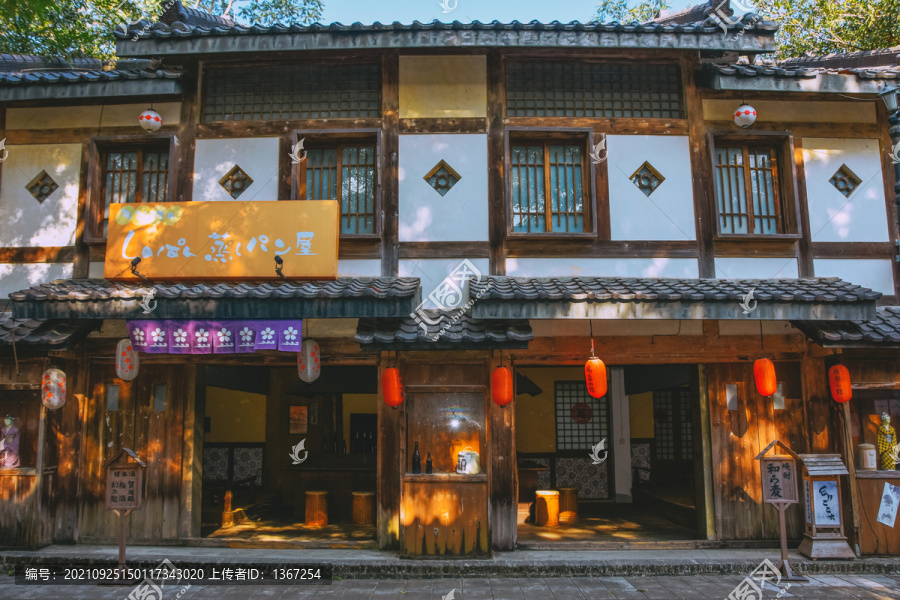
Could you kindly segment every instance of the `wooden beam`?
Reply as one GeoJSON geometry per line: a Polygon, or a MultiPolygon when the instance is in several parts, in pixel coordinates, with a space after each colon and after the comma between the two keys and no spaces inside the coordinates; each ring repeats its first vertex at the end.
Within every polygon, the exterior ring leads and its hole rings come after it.
{"type": "MultiPolygon", "coordinates": [[[[487,437],[489,448],[488,458],[489,486],[490,534],[491,546],[498,550],[515,550],[517,537],[518,486],[516,451],[516,437],[515,420],[516,412],[515,401],[504,407],[500,407],[490,399],[491,393],[490,389],[485,389],[486,420],[489,430],[487,437]]],[[[500,366],[503,351],[491,352],[490,373],[500,366]]]]}
{"type": "Polygon", "coordinates": [[[812,256],[816,258],[877,258],[892,259],[896,248],[889,242],[812,242],[811,247],[812,256]]]}
{"type": "Polygon", "coordinates": [[[490,245],[490,275],[506,275],[506,261],[505,247],[507,228],[507,198],[504,166],[506,162],[506,152],[504,126],[504,119],[506,99],[505,88],[505,76],[503,56],[498,49],[489,49],[487,56],[487,110],[488,134],[488,226],[490,245]]]}
{"type": "Polygon", "coordinates": [[[43,263],[72,262],[75,258],[76,254],[74,246],[64,246],[62,247],[12,247],[0,248],[0,263],[43,263]]]}
{"type": "Polygon", "coordinates": [[[405,455],[405,403],[396,408],[388,407],[384,401],[381,381],[383,368],[380,366],[389,364],[389,353],[385,352],[381,356],[379,363],[377,411],[378,427],[377,452],[376,531],[379,550],[391,549],[395,550],[400,548],[400,509],[401,477],[405,470],[402,460],[405,455]]]}
{"type": "Polygon", "coordinates": [[[814,263],[809,220],[808,195],[806,183],[805,164],[803,153],[803,139],[798,136],[792,136],[794,150],[792,158],[794,169],[794,191],[798,195],[799,213],[797,222],[802,237],[798,245],[798,262],[799,274],[801,278],[814,276],[814,263]]]}
{"type": "Polygon", "coordinates": [[[171,201],[184,202],[192,200],[193,183],[197,130],[197,123],[199,118],[201,101],[200,88],[204,64],[196,60],[189,60],[185,66],[186,72],[194,75],[186,76],[183,83],[184,95],[182,99],[179,128],[176,136],[179,142],[177,155],[175,159],[175,179],[168,195],[171,201]]]}
{"type": "Polygon", "coordinates": [[[696,238],[698,245],[699,277],[704,278],[715,278],[713,238],[716,230],[712,180],[710,174],[712,167],[712,160],[708,143],[708,130],[703,120],[703,109],[695,78],[699,59],[695,56],[685,56],[681,63],[681,72],[684,89],[685,111],[688,122],[689,143],[694,202],[694,213],[696,225],[696,238]]]}
{"type": "Polygon", "coordinates": [[[588,238],[562,239],[544,239],[540,238],[524,239],[510,238],[506,245],[506,256],[510,258],[533,257],[565,257],[578,258],[599,257],[618,258],[641,257],[667,257],[696,258],[700,252],[697,241],[648,241],[608,240],[588,238]]]}
{"type": "Polygon", "coordinates": [[[382,125],[382,120],[377,118],[336,118],[319,120],[309,119],[266,121],[237,121],[197,122],[196,127],[196,134],[198,139],[218,139],[264,137],[279,137],[290,134],[296,130],[358,129],[362,128],[366,129],[377,128],[382,125]]]}
{"type": "Polygon", "coordinates": [[[683,119],[620,118],[576,117],[508,117],[502,120],[504,125],[510,127],[551,128],[590,128],[609,135],[688,135],[690,130],[688,121],[683,119]]]}
{"type": "Polygon", "coordinates": [[[385,154],[381,160],[382,217],[382,276],[397,276],[399,269],[399,103],[399,52],[395,50],[382,55],[381,62],[382,92],[381,96],[382,108],[382,120],[380,124],[383,130],[382,145],[385,154]]]}
{"type": "MultiPolygon", "coordinates": [[[[874,138],[881,138],[881,133],[877,124],[865,123],[812,123],[768,121],[757,121],[753,126],[754,130],[780,131],[793,133],[795,138],[810,137],[838,137],[851,139],[874,138]]],[[[711,129],[734,129],[735,125],[732,121],[705,121],[706,126],[711,129]]]]}
{"type": "MultiPolygon", "coordinates": [[[[52,129],[24,129],[8,130],[7,135],[7,144],[12,145],[44,144],[82,143],[98,135],[98,127],[88,128],[52,129]]],[[[127,137],[131,139],[142,133],[135,118],[135,126],[102,127],[99,134],[106,135],[127,137]]],[[[180,129],[180,125],[164,125],[157,133],[175,133],[180,129]]],[[[65,106],[59,109],[64,110],[65,106]]]]}
{"type": "Polygon", "coordinates": [[[491,245],[487,242],[401,242],[399,258],[436,258],[453,257],[476,258],[489,258],[491,253],[491,245]]]}
{"type": "Polygon", "coordinates": [[[480,118],[404,118],[399,121],[400,133],[404,134],[427,133],[431,134],[440,133],[486,133],[488,129],[488,119],[480,118]]]}
{"type": "Polygon", "coordinates": [[[710,398],[707,375],[706,365],[700,364],[691,373],[691,385],[697,389],[699,404],[699,434],[697,443],[701,460],[702,484],[697,492],[697,514],[698,536],[710,540],[718,540],[716,516],[720,513],[713,508],[716,506],[714,480],[713,476],[715,465],[712,456],[712,444],[710,414],[710,398]]]}
{"type": "MultiPolygon", "coordinates": [[[[890,239],[895,243],[900,243],[900,208],[897,204],[897,192],[900,182],[896,181],[897,173],[897,166],[893,164],[891,156],[892,150],[892,143],[889,118],[886,107],[882,101],[876,102],[877,125],[880,131],[879,135],[881,150],[880,154],[882,163],[881,167],[884,189],[890,239]]],[[[900,261],[895,257],[900,254],[900,247],[892,245],[891,254],[894,278],[894,296],[900,298],[900,261]]]]}

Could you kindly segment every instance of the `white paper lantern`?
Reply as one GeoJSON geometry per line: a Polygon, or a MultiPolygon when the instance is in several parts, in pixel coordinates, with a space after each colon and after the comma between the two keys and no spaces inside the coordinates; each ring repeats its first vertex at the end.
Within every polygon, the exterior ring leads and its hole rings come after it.
{"type": "Polygon", "coordinates": [[[314,381],[319,377],[321,369],[320,360],[320,352],[318,343],[313,340],[309,339],[302,342],[301,349],[297,356],[298,374],[300,379],[305,382],[310,383],[314,381]]]}
{"type": "Polygon", "coordinates": [[[144,130],[150,132],[158,131],[162,125],[162,119],[159,113],[151,108],[141,113],[139,117],[139,123],[144,130]]]}
{"type": "Polygon", "coordinates": [[[134,350],[130,339],[125,338],[119,341],[116,348],[116,371],[117,377],[125,381],[130,381],[136,378],[139,368],[139,358],[138,353],[134,350]]]}
{"type": "Polygon", "coordinates": [[[737,108],[734,115],[734,122],[741,127],[744,128],[750,127],[757,119],[757,114],[756,109],[749,105],[744,104],[737,108]]]}
{"type": "Polygon", "coordinates": [[[44,371],[42,378],[42,402],[45,407],[51,410],[59,409],[66,403],[66,376],[64,372],[56,368],[51,368],[44,371]]]}

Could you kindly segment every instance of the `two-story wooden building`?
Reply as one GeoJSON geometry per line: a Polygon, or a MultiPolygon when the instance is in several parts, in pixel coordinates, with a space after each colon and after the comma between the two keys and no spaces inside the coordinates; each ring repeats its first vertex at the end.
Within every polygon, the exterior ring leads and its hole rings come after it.
{"type": "MultiPolygon", "coordinates": [[[[117,64],[0,55],[0,125],[6,149],[0,169],[0,291],[7,308],[0,330],[0,408],[17,437],[14,463],[0,463],[0,546],[112,541],[117,521],[104,505],[104,461],[125,446],[147,463],[144,506],[130,517],[129,540],[377,547],[412,554],[489,554],[492,549],[678,547],[777,541],[778,513],[763,504],[758,453],[776,438],[799,453],[840,453],[852,464],[857,443],[874,442],[882,411],[900,420],[897,212],[887,107],[880,96],[900,74],[896,50],[764,63],[754,58],[774,51],[777,24],[703,5],[643,23],[466,23],[242,26],[174,3],[159,18],[118,32],[117,64]],[[536,491],[564,489],[563,524],[548,527],[529,513],[536,491]],[[51,366],[66,372],[67,403],[55,411],[41,407],[41,373],[51,366]],[[849,368],[855,391],[847,412],[828,393],[827,369],[838,360],[849,368]],[[598,400],[587,393],[583,364],[594,352],[608,366],[608,393],[598,400]],[[774,360],[779,392],[764,398],[754,386],[753,364],[762,355],[774,360]],[[130,338],[141,360],[136,379],[116,375],[117,341],[130,338]],[[491,375],[500,365],[512,369],[516,391],[509,406],[494,403],[491,375]],[[283,339],[280,351],[261,343],[265,327],[288,323],[300,336],[283,339]],[[321,371],[297,364],[299,339],[317,341],[321,371]],[[404,389],[399,407],[382,380],[390,367],[399,367],[404,389]],[[177,340],[205,332],[219,341],[180,350],[177,340]],[[221,350],[246,332],[252,348],[221,350]],[[306,216],[317,200],[335,217],[306,216]],[[329,525],[311,527],[326,505],[329,525]],[[148,108],[157,128],[138,121],[148,108]]],[[[875,520],[883,482],[899,483],[895,472],[879,471],[843,478],[844,530],[863,553],[900,552],[900,536],[875,520]]],[[[791,541],[803,535],[804,510],[799,504],[786,512],[791,541]]]]}

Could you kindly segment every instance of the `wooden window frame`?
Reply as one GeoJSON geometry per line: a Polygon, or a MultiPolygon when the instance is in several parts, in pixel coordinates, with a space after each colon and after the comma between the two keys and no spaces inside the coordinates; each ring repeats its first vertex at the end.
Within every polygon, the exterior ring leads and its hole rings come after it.
{"type": "MultiPolygon", "coordinates": [[[[516,239],[529,238],[594,239],[598,237],[598,229],[597,216],[599,212],[599,200],[597,196],[597,172],[605,162],[595,166],[590,160],[590,151],[594,146],[594,128],[547,128],[525,127],[507,127],[504,132],[504,147],[505,187],[506,233],[508,238],[516,239]],[[583,220],[586,226],[584,232],[518,232],[513,230],[511,149],[513,144],[518,142],[541,141],[546,145],[548,140],[569,141],[578,141],[583,145],[582,162],[582,189],[585,196],[583,203],[585,214],[583,220]]],[[[545,189],[549,190],[549,170],[545,169],[545,189]]],[[[545,202],[545,210],[549,210],[551,202],[545,202]]],[[[549,212],[546,222],[550,222],[549,212]]]]}
{"type": "MultiPolygon", "coordinates": [[[[174,133],[165,132],[138,136],[97,136],[89,140],[86,194],[84,212],[84,242],[91,244],[106,244],[106,238],[103,234],[100,226],[105,196],[105,155],[112,150],[126,150],[137,149],[142,150],[148,147],[168,150],[168,167],[166,183],[166,201],[177,198],[176,189],[178,156],[177,152],[178,140],[174,133]]],[[[136,189],[136,203],[141,203],[142,189],[136,189]]],[[[140,175],[143,165],[139,160],[137,178],[140,182],[140,175]]]]}
{"type": "MultiPolygon", "coordinates": [[[[794,158],[794,145],[792,132],[764,131],[743,133],[726,130],[710,132],[708,141],[710,149],[710,182],[714,186],[710,195],[712,204],[712,214],[716,224],[714,234],[716,240],[740,241],[781,240],[800,240],[803,236],[801,225],[802,221],[796,162],[794,158]],[[718,192],[716,187],[716,146],[725,146],[730,144],[739,144],[745,147],[744,158],[747,159],[747,148],[754,145],[774,148],[776,152],[775,163],[777,181],[774,187],[778,203],[776,211],[782,221],[778,225],[783,232],[774,234],[752,233],[743,234],[722,232],[718,206],[718,192]]],[[[749,169],[745,169],[745,189],[750,191],[749,176],[749,169]]],[[[752,219],[752,198],[748,197],[748,214],[752,219]]]]}
{"type": "MultiPolygon", "coordinates": [[[[303,149],[338,146],[350,143],[374,142],[375,150],[375,182],[374,233],[339,233],[341,240],[366,240],[381,239],[384,230],[382,210],[383,204],[383,187],[381,178],[383,171],[382,158],[383,152],[381,128],[359,128],[357,129],[333,129],[293,130],[291,138],[292,147],[301,139],[307,138],[303,149]]],[[[296,164],[290,164],[291,191],[290,200],[306,200],[306,183],[305,179],[306,161],[296,164]]],[[[340,156],[338,156],[338,173],[340,176],[340,156]]]]}

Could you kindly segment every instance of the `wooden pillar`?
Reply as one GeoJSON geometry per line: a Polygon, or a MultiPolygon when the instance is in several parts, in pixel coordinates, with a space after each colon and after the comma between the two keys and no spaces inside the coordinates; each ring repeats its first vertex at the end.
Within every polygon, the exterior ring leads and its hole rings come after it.
{"type": "Polygon", "coordinates": [[[498,49],[489,49],[487,56],[487,98],[488,142],[488,192],[490,247],[490,275],[506,275],[504,247],[507,229],[505,179],[504,169],[505,163],[504,129],[503,118],[506,100],[503,57],[498,49]]]}
{"type": "Polygon", "coordinates": [[[382,81],[382,126],[383,130],[382,145],[384,155],[381,160],[382,212],[382,276],[397,276],[399,267],[399,189],[398,185],[399,177],[399,52],[394,50],[383,55],[381,63],[382,81]]]}
{"type": "Polygon", "coordinates": [[[174,394],[184,395],[183,406],[182,480],[180,495],[181,510],[178,528],[178,537],[200,537],[201,533],[202,467],[203,441],[203,424],[205,413],[205,378],[204,367],[193,365],[184,367],[185,378],[181,384],[173,387],[173,405],[178,407],[178,402],[174,400],[174,394]]]}
{"type": "Polygon", "coordinates": [[[803,392],[803,398],[809,431],[808,448],[810,453],[827,453],[834,452],[838,449],[834,442],[831,408],[829,404],[830,400],[827,385],[827,374],[823,354],[824,350],[817,345],[809,343],[806,350],[801,357],[801,373],[803,392]]]}
{"type": "MultiPolygon", "coordinates": [[[[518,485],[516,461],[515,430],[515,399],[505,407],[501,407],[489,399],[487,403],[487,420],[489,424],[489,451],[490,471],[489,523],[491,546],[499,550],[514,550],[516,545],[517,527],[518,485]]],[[[493,353],[490,366],[491,372],[500,365],[500,351],[493,353]]],[[[508,358],[504,357],[504,365],[509,366],[508,358]]]]}
{"type": "Polygon", "coordinates": [[[388,366],[389,353],[383,351],[378,367],[378,398],[377,415],[378,423],[377,446],[377,498],[376,519],[378,545],[380,549],[400,549],[400,503],[402,466],[401,462],[404,455],[405,435],[405,403],[396,408],[392,408],[386,405],[383,397],[381,379],[383,370],[388,366]]]}
{"type": "Polygon", "coordinates": [[[615,499],[617,503],[632,503],[632,497],[631,493],[633,474],[631,463],[630,412],[629,400],[625,393],[624,367],[610,367],[610,385],[609,389],[612,412],[612,435],[607,447],[612,450],[612,454],[614,461],[614,469],[613,480],[615,488],[615,499]]]}
{"type": "MultiPolygon", "coordinates": [[[[698,483],[697,504],[697,534],[699,538],[710,540],[718,539],[717,528],[717,515],[722,514],[715,508],[714,485],[714,471],[715,465],[712,455],[712,444],[710,410],[711,404],[706,365],[700,364],[691,375],[691,388],[697,390],[699,401],[699,426],[697,430],[699,434],[694,437],[698,455],[701,459],[700,464],[694,467],[702,469],[702,484],[698,483]]],[[[718,328],[716,323],[716,335],[718,335],[718,328]]]]}

